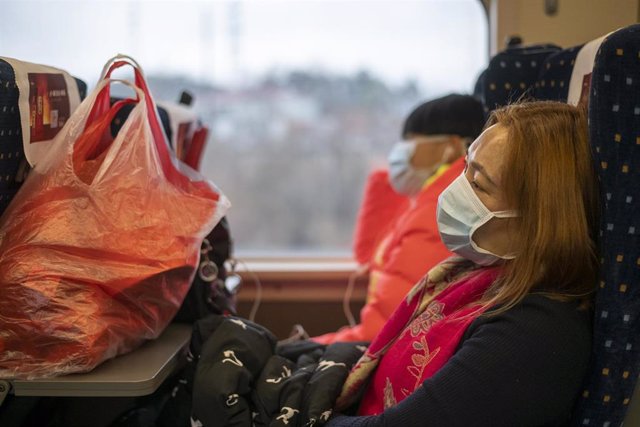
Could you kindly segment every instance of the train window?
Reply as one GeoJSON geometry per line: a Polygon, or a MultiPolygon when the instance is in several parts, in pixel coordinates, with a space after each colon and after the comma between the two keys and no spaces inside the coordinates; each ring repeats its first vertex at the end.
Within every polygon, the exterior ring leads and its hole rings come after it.
{"type": "Polygon", "coordinates": [[[478,74],[488,63],[488,22],[479,0],[404,1],[384,0],[345,1],[248,0],[225,1],[136,1],[33,0],[28,2],[4,1],[0,42],[2,55],[64,68],[93,86],[105,60],[118,52],[131,54],[144,68],[157,99],[177,100],[183,88],[193,93],[197,112],[212,131],[201,170],[222,188],[234,205],[228,215],[238,255],[279,255],[348,255],[355,218],[365,178],[372,165],[383,165],[389,148],[399,138],[402,120],[417,102],[453,91],[469,93],[478,74]]]}

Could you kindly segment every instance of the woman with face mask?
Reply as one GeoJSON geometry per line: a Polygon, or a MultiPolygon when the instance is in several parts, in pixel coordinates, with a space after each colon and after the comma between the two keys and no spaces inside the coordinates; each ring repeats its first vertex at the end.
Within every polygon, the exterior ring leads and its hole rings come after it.
{"type": "Polygon", "coordinates": [[[371,341],[379,331],[412,286],[430,269],[452,254],[440,240],[437,228],[436,211],[438,196],[463,170],[467,142],[480,135],[484,122],[483,106],[471,96],[453,94],[423,103],[413,110],[404,123],[401,141],[393,145],[389,155],[389,169],[374,171],[369,178],[354,235],[354,255],[360,264],[368,266],[369,278],[367,302],[360,314],[360,323],[313,339],[322,343],[345,341],[371,341]]]}
{"type": "Polygon", "coordinates": [[[484,132],[470,146],[464,171],[440,194],[437,211],[438,228],[444,244],[457,255],[437,265],[412,289],[347,378],[337,408],[353,407],[355,397],[363,390],[356,417],[337,416],[328,422],[329,427],[360,426],[550,426],[567,425],[588,364],[590,346],[590,315],[588,307],[597,279],[597,259],[595,235],[598,223],[598,190],[590,153],[585,113],[570,105],[552,102],[534,102],[508,106],[494,112],[484,132]]]}

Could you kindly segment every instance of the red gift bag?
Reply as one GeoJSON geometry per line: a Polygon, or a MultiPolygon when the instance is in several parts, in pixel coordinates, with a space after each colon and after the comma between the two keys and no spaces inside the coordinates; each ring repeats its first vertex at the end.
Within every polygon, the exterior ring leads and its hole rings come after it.
{"type": "Polygon", "coordinates": [[[156,338],[175,314],[188,290],[198,263],[201,242],[227,210],[229,203],[218,189],[196,172],[176,161],[168,147],[158,121],[156,110],[140,69],[132,59],[119,56],[110,61],[104,78],[76,111],[54,140],[48,155],[35,168],[0,220],[0,378],[37,378],[90,370],[103,361],[131,350],[147,339],[156,338]],[[134,65],[136,85],[124,82],[134,88],[138,97],[109,106],[110,75],[112,70],[127,64],[134,65]],[[117,110],[129,102],[136,104],[116,137],[111,139],[109,125],[117,110]]]}

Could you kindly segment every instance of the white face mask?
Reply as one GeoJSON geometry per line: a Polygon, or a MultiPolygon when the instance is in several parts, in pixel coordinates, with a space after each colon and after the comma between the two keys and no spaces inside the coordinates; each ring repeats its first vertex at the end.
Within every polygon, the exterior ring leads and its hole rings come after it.
{"type": "MultiPolygon", "coordinates": [[[[389,170],[389,177],[391,185],[396,192],[409,196],[413,196],[419,193],[425,183],[438,169],[443,164],[449,153],[448,148],[444,153],[442,161],[429,168],[416,168],[411,164],[411,160],[415,152],[417,144],[415,141],[401,141],[394,144],[388,156],[389,170]]],[[[443,139],[437,139],[433,142],[443,142],[443,139]]],[[[431,143],[429,142],[420,142],[423,143],[431,143]]]]}
{"type": "Polygon", "coordinates": [[[518,216],[517,211],[505,211],[491,212],[482,202],[475,193],[469,182],[463,173],[450,184],[441,194],[438,199],[437,218],[438,227],[442,240],[449,250],[480,265],[488,266],[494,264],[502,259],[513,259],[516,255],[498,255],[479,247],[473,240],[473,235],[476,230],[493,218],[509,218],[518,216]]]}

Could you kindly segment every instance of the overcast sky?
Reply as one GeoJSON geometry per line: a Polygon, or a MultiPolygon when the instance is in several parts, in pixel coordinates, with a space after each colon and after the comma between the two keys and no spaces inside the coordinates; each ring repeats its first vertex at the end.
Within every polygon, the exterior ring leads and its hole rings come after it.
{"type": "Polygon", "coordinates": [[[182,74],[203,80],[226,84],[239,83],[273,69],[320,68],[330,71],[350,73],[360,69],[366,69],[392,83],[400,83],[409,78],[415,79],[432,95],[456,90],[469,93],[479,72],[487,63],[487,22],[478,0],[367,1],[308,1],[302,0],[184,1],[0,0],[4,22],[0,29],[0,55],[62,67],[91,84],[95,83],[104,62],[117,51],[135,56],[149,74],[182,74]]]}

